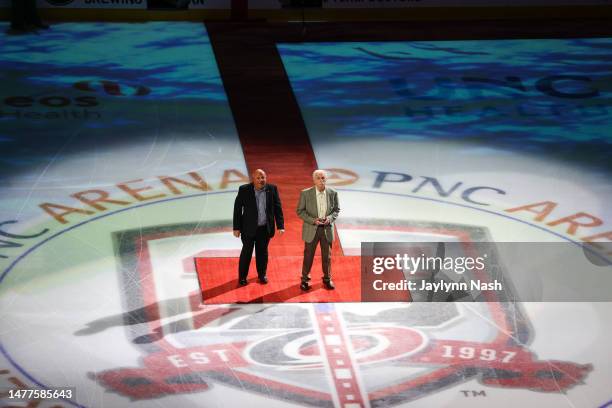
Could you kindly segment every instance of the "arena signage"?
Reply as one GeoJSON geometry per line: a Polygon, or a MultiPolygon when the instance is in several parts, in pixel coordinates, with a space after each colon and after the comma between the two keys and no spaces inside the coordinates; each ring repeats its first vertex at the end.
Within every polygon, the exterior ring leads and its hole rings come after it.
{"type": "Polygon", "coordinates": [[[38,6],[42,8],[106,8],[110,9],[114,8],[123,9],[147,9],[147,0],[38,0],[38,6]]]}
{"type": "Polygon", "coordinates": [[[465,8],[474,7],[516,7],[521,6],[525,7],[546,6],[574,6],[599,5],[609,3],[609,0],[599,1],[563,0],[517,0],[513,1],[501,0],[470,0],[464,1],[442,0],[322,0],[323,8],[418,8],[441,7],[465,8]]]}

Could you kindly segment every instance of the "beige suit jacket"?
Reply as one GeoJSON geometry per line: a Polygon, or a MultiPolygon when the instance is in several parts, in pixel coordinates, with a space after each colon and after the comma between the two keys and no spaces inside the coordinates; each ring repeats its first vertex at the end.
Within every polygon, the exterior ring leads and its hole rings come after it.
{"type": "MultiPolygon", "coordinates": [[[[314,223],[318,216],[318,211],[316,197],[316,187],[312,187],[301,191],[297,212],[298,216],[303,220],[302,235],[302,239],[306,242],[312,242],[316,233],[317,227],[314,223]]],[[[331,243],[334,239],[334,223],[340,211],[337,191],[327,186],[326,185],[327,197],[327,205],[326,218],[330,220],[330,224],[324,227],[327,240],[331,243]]]]}

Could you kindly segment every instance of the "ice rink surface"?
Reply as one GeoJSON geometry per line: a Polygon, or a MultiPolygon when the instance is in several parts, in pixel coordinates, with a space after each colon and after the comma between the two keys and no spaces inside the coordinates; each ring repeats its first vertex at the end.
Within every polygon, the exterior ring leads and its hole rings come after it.
{"type": "MultiPolygon", "coordinates": [[[[63,23],[38,36],[1,36],[0,175],[0,383],[1,389],[75,386],[77,397],[54,405],[90,407],[133,407],[334,406],[605,407],[612,398],[611,304],[586,292],[582,284],[610,288],[610,264],[558,278],[587,301],[226,305],[202,306],[192,259],[209,251],[224,251],[234,257],[241,244],[231,236],[231,209],[238,186],[247,182],[248,166],[204,25],[191,23],[100,24],[63,23]]],[[[611,208],[612,39],[594,39],[295,44],[277,46],[305,122],[318,165],[328,170],[342,202],[337,232],[345,254],[357,255],[361,241],[430,240],[449,231],[481,242],[557,242],[573,245],[610,240],[611,208]]],[[[547,300],[546,284],[535,289],[547,300]]],[[[547,281],[534,276],[534,286],[547,281]]]]}

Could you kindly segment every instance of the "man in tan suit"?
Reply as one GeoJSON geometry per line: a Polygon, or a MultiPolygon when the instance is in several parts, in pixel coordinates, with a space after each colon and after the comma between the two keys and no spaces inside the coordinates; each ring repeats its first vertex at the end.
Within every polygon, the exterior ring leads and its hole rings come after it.
{"type": "Polygon", "coordinates": [[[303,265],[302,269],[301,290],[309,290],[310,272],[317,246],[320,242],[323,274],[323,282],[326,288],[331,290],[335,288],[331,275],[331,248],[334,237],[334,223],[340,211],[337,191],[326,186],[327,177],[325,171],[316,169],[313,173],[314,186],[301,192],[297,210],[298,216],[304,221],[302,231],[302,238],[305,242],[303,265]]]}

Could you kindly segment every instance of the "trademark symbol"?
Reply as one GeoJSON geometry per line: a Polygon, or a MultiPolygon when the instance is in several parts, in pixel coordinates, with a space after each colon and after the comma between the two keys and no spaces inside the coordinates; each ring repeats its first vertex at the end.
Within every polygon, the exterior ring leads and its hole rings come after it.
{"type": "Polygon", "coordinates": [[[462,390],[458,391],[461,392],[466,398],[485,397],[487,396],[485,390],[478,391],[476,390],[462,390]]]}

